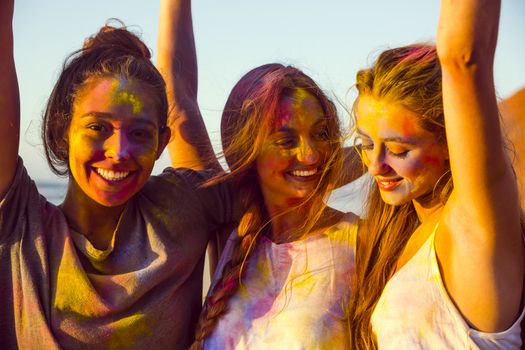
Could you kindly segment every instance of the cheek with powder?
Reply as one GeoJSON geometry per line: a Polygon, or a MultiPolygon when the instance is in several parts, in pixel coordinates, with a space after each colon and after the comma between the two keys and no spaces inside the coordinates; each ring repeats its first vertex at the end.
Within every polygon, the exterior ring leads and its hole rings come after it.
{"type": "Polygon", "coordinates": [[[395,160],[395,163],[392,163],[391,167],[402,177],[413,177],[417,176],[422,173],[425,169],[425,165],[422,159],[418,157],[415,157],[411,159],[403,159],[395,160]]]}
{"type": "Polygon", "coordinates": [[[104,152],[100,142],[95,141],[87,135],[77,131],[73,130],[70,134],[69,140],[69,144],[70,154],[82,155],[84,158],[88,157],[94,159],[104,159],[104,152]]]}
{"type": "Polygon", "coordinates": [[[434,167],[436,168],[441,166],[441,159],[435,155],[429,154],[430,155],[425,155],[423,158],[423,163],[427,166],[434,167]]]}
{"type": "Polygon", "coordinates": [[[265,172],[278,171],[283,168],[286,164],[282,159],[275,157],[271,157],[273,158],[267,158],[259,159],[258,164],[258,169],[265,172]]]}
{"type": "Polygon", "coordinates": [[[128,154],[133,158],[134,158],[137,163],[143,164],[154,163],[156,159],[157,152],[157,148],[154,144],[148,145],[140,145],[129,143],[126,145],[128,154]]]}

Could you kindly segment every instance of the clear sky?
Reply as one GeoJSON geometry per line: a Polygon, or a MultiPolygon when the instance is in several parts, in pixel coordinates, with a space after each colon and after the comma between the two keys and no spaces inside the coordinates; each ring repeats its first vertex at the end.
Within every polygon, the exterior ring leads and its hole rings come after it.
{"type": "MultiPolygon", "coordinates": [[[[295,65],[310,75],[328,92],[343,103],[350,104],[354,96],[349,91],[354,83],[356,71],[368,65],[376,53],[385,48],[421,41],[432,41],[436,29],[439,7],[439,0],[328,0],[322,1],[304,0],[193,0],[193,16],[199,68],[199,103],[214,146],[220,145],[219,137],[220,113],[230,90],[234,84],[247,70],[264,63],[277,62],[295,65]]],[[[95,32],[109,18],[118,18],[135,27],[152,51],[155,59],[157,24],[159,5],[155,0],[19,0],[15,5],[15,56],[21,93],[22,123],[21,154],[30,173],[35,179],[54,179],[44,160],[40,131],[42,111],[65,57],[82,44],[84,38],[95,32]]],[[[501,97],[507,97],[525,85],[525,0],[503,0],[499,40],[495,71],[497,91],[501,97]]],[[[168,165],[168,156],[163,154],[156,167],[156,172],[168,165]]],[[[341,107],[341,117],[345,122],[349,118],[341,107]]]]}

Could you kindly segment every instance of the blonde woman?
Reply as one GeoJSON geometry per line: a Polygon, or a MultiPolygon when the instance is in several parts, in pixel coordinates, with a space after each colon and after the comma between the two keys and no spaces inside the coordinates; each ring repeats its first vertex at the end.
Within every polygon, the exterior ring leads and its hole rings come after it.
{"type": "Polygon", "coordinates": [[[368,198],[367,219],[359,233],[356,283],[351,312],[352,349],[516,349],[520,347],[520,322],[523,316],[524,245],[516,180],[511,164],[505,155],[504,142],[501,135],[493,77],[493,66],[501,1],[465,0],[457,1],[443,0],[437,36],[437,46],[415,45],[392,49],[381,53],[372,67],[358,72],[356,85],[359,93],[355,106],[357,133],[362,142],[362,158],[375,180],[368,198]]]}

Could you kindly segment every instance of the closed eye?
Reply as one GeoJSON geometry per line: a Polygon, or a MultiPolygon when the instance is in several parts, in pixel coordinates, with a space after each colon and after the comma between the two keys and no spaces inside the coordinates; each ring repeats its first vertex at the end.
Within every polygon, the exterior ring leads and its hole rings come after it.
{"type": "Polygon", "coordinates": [[[276,140],[274,143],[277,146],[286,148],[293,147],[295,143],[295,141],[293,138],[289,137],[284,137],[286,138],[281,138],[276,140]]]}
{"type": "Polygon", "coordinates": [[[405,158],[408,154],[409,150],[399,151],[395,151],[395,152],[387,148],[387,153],[395,157],[400,158],[405,158]]]}

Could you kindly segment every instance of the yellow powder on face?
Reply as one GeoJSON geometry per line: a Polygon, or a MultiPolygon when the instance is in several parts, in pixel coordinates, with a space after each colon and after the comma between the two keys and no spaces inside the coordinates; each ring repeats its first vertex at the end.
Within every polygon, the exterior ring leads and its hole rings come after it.
{"type": "Polygon", "coordinates": [[[136,114],[140,113],[142,111],[143,105],[142,101],[134,94],[131,93],[127,91],[119,91],[121,92],[117,92],[115,98],[115,102],[121,104],[130,104],[132,107],[133,113],[136,114]]]}
{"type": "Polygon", "coordinates": [[[130,90],[125,87],[129,87],[132,83],[124,79],[113,79],[111,83],[111,90],[114,91],[113,97],[116,104],[128,104],[132,106],[132,110],[135,115],[141,112],[143,107],[143,103],[137,95],[129,91],[130,90]]]}

